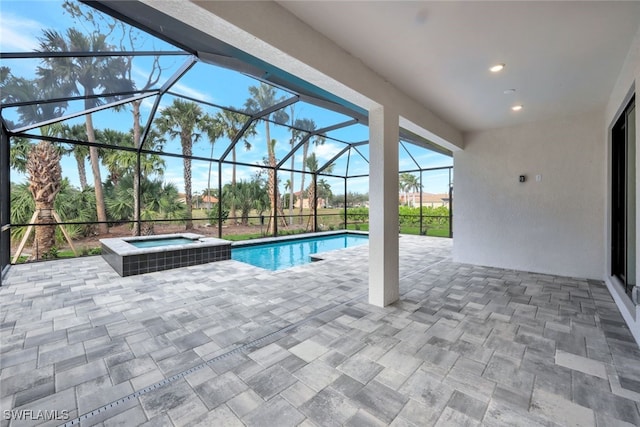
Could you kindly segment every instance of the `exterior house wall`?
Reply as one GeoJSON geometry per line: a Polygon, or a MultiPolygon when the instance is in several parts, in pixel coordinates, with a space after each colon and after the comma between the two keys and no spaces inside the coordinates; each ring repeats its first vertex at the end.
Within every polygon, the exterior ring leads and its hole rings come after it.
{"type": "MultiPolygon", "coordinates": [[[[435,208],[440,207],[449,207],[449,194],[441,193],[443,194],[422,193],[422,206],[435,208]]],[[[413,193],[411,192],[407,193],[401,192],[399,195],[399,205],[403,206],[406,205],[413,207],[420,207],[420,193],[413,193]]]]}
{"type": "MultiPolygon", "coordinates": [[[[604,251],[604,268],[603,277],[621,313],[635,338],[636,342],[640,345],[640,305],[634,304],[624,291],[618,280],[611,276],[611,258],[610,254],[611,238],[611,128],[635,91],[636,95],[636,128],[640,121],[640,113],[638,107],[638,81],[640,81],[640,29],[636,34],[612,92],[605,110],[605,128],[602,135],[602,140],[607,142],[602,146],[602,154],[606,160],[606,166],[607,170],[605,187],[607,194],[604,207],[605,213],[603,224],[605,232],[604,251]]],[[[636,176],[636,212],[640,212],[640,172],[636,176]]],[[[640,152],[636,151],[636,171],[640,171],[640,152]]],[[[636,147],[640,147],[640,132],[636,132],[636,147]]],[[[640,252],[636,250],[636,265],[640,267],[640,252]]],[[[636,230],[640,230],[640,214],[636,218],[636,230]]],[[[636,241],[640,243],[640,232],[637,232],[636,241]]]]}
{"type": "MultiPolygon", "coordinates": [[[[302,203],[302,208],[305,209],[309,209],[310,205],[309,199],[307,198],[299,199],[301,198],[296,198],[293,207],[299,209],[300,207],[300,203],[302,203]]],[[[319,208],[324,208],[326,207],[326,203],[325,199],[322,198],[318,198],[317,201],[316,207],[319,208]]]]}
{"type": "Polygon", "coordinates": [[[605,189],[605,165],[602,158],[603,111],[599,110],[575,116],[555,119],[512,127],[465,134],[465,150],[454,153],[455,177],[454,229],[455,233],[453,256],[455,261],[544,273],[600,279],[604,271],[604,232],[603,228],[605,189]],[[526,175],[526,182],[519,182],[519,175],[526,175]]]}

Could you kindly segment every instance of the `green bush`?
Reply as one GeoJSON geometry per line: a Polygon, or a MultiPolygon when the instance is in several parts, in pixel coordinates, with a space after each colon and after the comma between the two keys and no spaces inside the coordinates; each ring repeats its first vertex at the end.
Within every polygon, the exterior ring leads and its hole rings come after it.
{"type": "Polygon", "coordinates": [[[59,258],[59,252],[58,248],[54,246],[50,248],[47,252],[43,253],[41,257],[42,259],[47,260],[55,259],[59,258]]]}
{"type": "MultiPolygon", "coordinates": [[[[206,211],[206,215],[208,220],[210,224],[217,224],[219,219],[219,207],[218,203],[214,203],[212,208],[206,211]]],[[[229,209],[223,205],[221,217],[220,215],[221,222],[227,221],[229,214],[229,209]]]]}
{"type": "Polygon", "coordinates": [[[369,214],[369,209],[365,207],[357,207],[355,208],[351,208],[347,209],[347,216],[348,220],[355,222],[363,222],[368,220],[369,214]]]}

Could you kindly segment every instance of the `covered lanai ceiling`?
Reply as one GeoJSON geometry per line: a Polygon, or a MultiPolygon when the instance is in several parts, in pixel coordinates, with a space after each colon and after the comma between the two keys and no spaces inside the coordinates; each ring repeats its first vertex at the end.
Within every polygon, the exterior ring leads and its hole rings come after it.
{"type": "MultiPolygon", "coordinates": [[[[588,111],[604,106],[640,22],[640,1],[583,2],[579,1],[514,1],[510,2],[464,1],[437,2],[425,1],[277,1],[280,6],[360,60],[390,83],[462,131],[488,129],[588,111]],[[498,63],[507,64],[503,72],[492,75],[487,68],[498,63]],[[522,103],[523,110],[515,114],[510,107],[522,103]],[[515,89],[514,93],[504,94],[508,89],[515,89]]],[[[177,21],[138,1],[111,1],[99,0],[101,4],[165,35],[176,36],[188,47],[203,52],[213,52],[236,57],[238,52],[211,40],[177,21]]],[[[282,81],[282,75],[259,64],[249,72],[265,73],[273,81],[282,81]]],[[[288,84],[294,84],[296,92],[304,93],[304,83],[290,78],[288,84]]]]}
{"type": "Polygon", "coordinates": [[[604,106],[640,23],[640,2],[605,1],[601,2],[554,1],[542,2],[514,1],[510,2],[350,1],[278,1],[281,6],[349,52],[394,85],[461,130],[466,131],[500,127],[593,110],[604,106]],[[493,74],[487,69],[497,63],[507,64],[503,72],[493,74]],[[525,106],[520,112],[512,112],[510,107],[517,104],[525,106]],[[515,93],[505,94],[508,89],[515,89],[515,93]]]}

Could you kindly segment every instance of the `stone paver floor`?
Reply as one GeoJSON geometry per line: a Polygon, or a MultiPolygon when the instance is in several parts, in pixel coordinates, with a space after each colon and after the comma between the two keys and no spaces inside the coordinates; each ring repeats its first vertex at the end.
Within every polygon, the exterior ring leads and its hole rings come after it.
{"type": "Polygon", "coordinates": [[[80,425],[140,425],[357,426],[542,425],[609,426],[640,425],[640,350],[634,342],[603,282],[452,263],[451,240],[401,235],[401,300],[383,309],[367,304],[367,249],[362,247],[328,253],[323,261],[274,273],[231,261],[121,278],[99,257],[14,266],[0,289],[1,317],[0,404],[4,412],[0,426],[58,425],[80,417],[80,425]]]}

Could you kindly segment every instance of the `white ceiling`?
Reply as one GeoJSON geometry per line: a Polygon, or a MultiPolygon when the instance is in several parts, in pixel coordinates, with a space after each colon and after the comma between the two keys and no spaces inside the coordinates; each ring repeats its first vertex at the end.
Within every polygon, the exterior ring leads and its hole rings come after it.
{"type": "Polygon", "coordinates": [[[513,2],[347,1],[279,1],[280,5],[359,59],[402,91],[410,95],[438,115],[463,131],[486,129],[589,111],[604,106],[612,89],[640,22],[640,2],[574,2],[513,2]],[[495,74],[487,69],[496,63],[506,63],[505,71],[495,74]],[[516,103],[525,106],[518,114],[509,108],[516,103]],[[504,95],[505,89],[516,89],[515,94],[504,95]]]}

